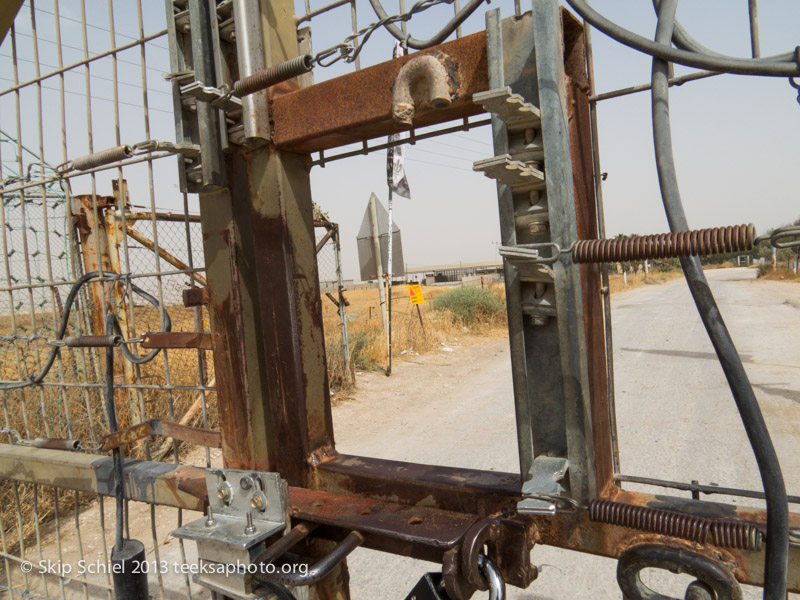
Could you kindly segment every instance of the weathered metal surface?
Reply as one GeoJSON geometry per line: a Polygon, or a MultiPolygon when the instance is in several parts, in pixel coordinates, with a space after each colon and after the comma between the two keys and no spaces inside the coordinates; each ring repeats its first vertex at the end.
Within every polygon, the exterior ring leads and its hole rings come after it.
{"type": "Polygon", "coordinates": [[[127,427],[110,434],[103,436],[100,441],[101,443],[100,452],[106,452],[116,448],[134,443],[151,435],[151,427],[150,422],[144,422],[139,424],[127,427]]]}
{"type": "Polygon", "coordinates": [[[743,596],[741,588],[726,565],[706,556],[681,548],[676,548],[654,544],[641,544],[628,549],[620,559],[617,572],[618,582],[625,598],[629,600],[644,600],[659,597],[666,600],[667,597],[657,594],[642,582],[640,572],[649,568],[667,570],[675,574],[682,573],[690,575],[697,580],[691,583],[687,589],[685,599],[694,600],[712,597],[721,600],[741,600],[743,596]],[[695,595],[690,590],[703,590],[695,595]]]}
{"type": "Polygon", "coordinates": [[[417,128],[479,114],[484,110],[472,102],[472,93],[488,90],[486,62],[486,37],[484,31],[402,57],[283,95],[275,95],[272,99],[273,141],[278,149],[309,153],[394,133],[400,129],[392,123],[392,95],[395,78],[403,66],[413,58],[428,55],[444,57],[451,83],[451,104],[444,108],[416,107],[413,124],[417,128]]]}
{"type": "Polygon", "coordinates": [[[212,338],[211,334],[199,332],[149,332],[142,334],[142,340],[141,344],[142,348],[150,349],[154,348],[169,349],[192,349],[213,350],[212,338]]]}
{"type": "Polygon", "coordinates": [[[338,454],[328,451],[328,456],[323,456],[317,467],[316,484],[317,489],[417,506],[430,506],[443,509],[486,516],[514,506],[519,498],[521,482],[518,474],[434,466],[338,454]]]}
{"type": "MultiPolygon", "coordinates": [[[[64,489],[113,496],[113,466],[111,457],[98,458],[97,455],[16,445],[0,444],[0,478],[52,486],[64,489]]],[[[124,461],[124,492],[127,499],[192,510],[202,510],[205,500],[181,489],[199,482],[205,489],[205,474],[202,469],[165,463],[144,462],[129,459],[124,461]]]]}
{"type": "MultiPolygon", "coordinates": [[[[633,545],[644,543],[657,543],[686,548],[729,565],[740,582],[763,585],[764,550],[754,552],[703,545],[666,536],[591,521],[586,510],[575,513],[558,513],[555,517],[501,518],[499,535],[488,549],[509,584],[525,587],[535,578],[536,569],[528,562],[533,541],[616,558],[633,545]]],[[[323,525],[318,530],[319,536],[337,540],[357,523],[367,534],[366,547],[437,561],[442,559],[443,543],[448,543],[476,522],[478,515],[423,506],[417,507],[290,487],[289,501],[294,518],[323,525]],[[408,523],[415,516],[423,517],[422,523],[408,523]],[[368,507],[372,513],[359,514],[368,507]]],[[[0,444],[0,478],[113,496],[112,460],[82,453],[0,444]]],[[[203,510],[207,500],[206,477],[203,469],[160,463],[125,460],[125,498],[194,510],[203,510]]],[[[616,490],[614,501],[673,510],[703,517],[737,519],[763,526],[766,520],[764,510],[661,496],[653,496],[616,490]]],[[[800,592],[800,548],[791,547],[789,591],[800,592]]],[[[487,506],[496,505],[496,494],[486,489],[480,497],[476,489],[473,504],[487,506]]],[[[456,544],[449,552],[454,552],[459,564],[451,567],[460,572],[462,545],[456,544]]],[[[800,513],[791,513],[789,526],[800,529],[800,513]]],[[[448,478],[440,478],[439,483],[446,484],[448,478]]],[[[453,484],[441,485],[443,491],[453,484]]]]}
{"type": "MultiPolygon", "coordinates": [[[[567,248],[577,237],[573,173],[569,132],[569,113],[566,101],[564,55],[564,34],[557,0],[537,0],[533,5],[536,76],[539,82],[539,105],[542,121],[542,143],[544,150],[550,241],[567,248]]],[[[564,419],[569,465],[570,496],[579,502],[585,502],[596,494],[595,463],[583,301],[579,268],[563,255],[553,265],[560,376],[563,395],[564,419]]]]}
{"type": "Polygon", "coordinates": [[[293,487],[290,491],[290,513],[293,518],[350,530],[355,529],[369,536],[387,537],[415,544],[427,545],[442,549],[452,548],[459,543],[470,527],[478,519],[475,515],[426,507],[419,507],[325,492],[293,487]]]}
{"type": "Polygon", "coordinates": [[[396,77],[393,85],[392,108],[392,115],[394,123],[399,127],[405,126],[412,127],[414,123],[414,118],[417,107],[421,107],[426,104],[435,109],[443,109],[451,104],[451,91],[453,83],[449,75],[448,68],[445,64],[449,57],[437,53],[414,56],[403,65],[396,77]]]}
{"type": "MultiPolygon", "coordinates": [[[[592,522],[587,511],[582,510],[576,513],[559,513],[556,518],[536,517],[532,519],[538,529],[538,543],[615,558],[619,558],[626,549],[639,543],[655,543],[687,548],[729,565],[738,580],[743,584],[763,585],[765,550],[754,552],[698,544],[659,534],[639,531],[613,525],[592,522]]],[[[613,489],[610,498],[618,502],[677,511],[692,515],[711,518],[739,520],[760,525],[766,524],[766,513],[762,510],[753,508],[664,496],[656,496],[613,489]]],[[[790,546],[789,559],[789,591],[800,592],[800,548],[790,546]]],[[[800,513],[790,513],[790,528],[800,528],[800,513]]]]}
{"type": "Polygon", "coordinates": [[[100,451],[104,452],[133,443],[152,435],[158,435],[197,445],[217,448],[221,447],[221,436],[219,432],[197,428],[173,422],[154,419],[143,423],[124,428],[102,437],[100,451]]]}
{"type": "MultiPolygon", "coordinates": [[[[569,137],[572,166],[577,234],[578,239],[598,239],[598,222],[597,205],[595,196],[590,113],[586,84],[588,80],[585,41],[583,26],[567,10],[561,10],[565,49],[566,97],[568,111],[571,117],[569,121],[569,137]]],[[[617,435],[612,430],[608,392],[608,377],[603,300],[600,291],[602,284],[601,268],[597,265],[582,265],[580,269],[590,404],[597,490],[601,491],[612,484],[613,466],[612,436],[617,435]]]]}
{"type": "Polygon", "coordinates": [[[188,288],[183,290],[182,295],[184,306],[188,308],[189,307],[203,306],[209,304],[209,295],[207,287],[197,287],[195,288],[188,288]]]}

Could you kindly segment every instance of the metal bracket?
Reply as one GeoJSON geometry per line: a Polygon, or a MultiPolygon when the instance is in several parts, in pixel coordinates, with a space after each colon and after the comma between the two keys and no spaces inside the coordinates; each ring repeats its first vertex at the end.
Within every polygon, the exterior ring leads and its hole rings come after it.
{"type": "Polygon", "coordinates": [[[248,568],[265,549],[265,540],[274,535],[284,535],[288,520],[288,488],[286,482],[276,473],[223,469],[207,469],[205,473],[209,502],[208,516],[184,525],[173,532],[174,537],[196,541],[201,571],[193,577],[195,582],[227,596],[247,600],[265,597],[254,588],[257,584],[248,572],[248,568]]]}
{"type": "MultiPolygon", "coordinates": [[[[518,503],[517,509],[520,514],[543,515],[555,515],[557,511],[559,498],[565,491],[560,483],[566,475],[569,467],[569,460],[564,458],[540,456],[534,459],[530,473],[532,477],[523,483],[522,492],[524,499],[518,503]]],[[[565,502],[571,500],[564,497],[565,502]]]]}
{"type": "Polygon", "coordinates": [[[242,110],[242,104],[240,99],[232,95],[226,90],[216,88],[212,86],[205,86],[201,81],[195,81],[181,86],[180,91],[182,96],[190,96],[202,101],[208,102],[213,106],[221,109],[227,112],[236,112],[242,110]]]}

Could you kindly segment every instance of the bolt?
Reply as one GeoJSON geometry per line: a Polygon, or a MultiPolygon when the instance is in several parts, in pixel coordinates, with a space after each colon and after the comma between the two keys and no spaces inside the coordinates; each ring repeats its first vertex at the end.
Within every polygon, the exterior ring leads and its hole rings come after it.
{"type": "Polygon", "coordinates": [[[210,528],[211,528],[216,526],[216,522],[213,516],[213,508],[209,505],[207,513],[207,518],[205,522],[205,527],[210,528]]]}
{"type": "Polygon", "coordinates": [[[253,488],[253,482],[252,478],[248,477],[242,477],[240,481],[240,485],[243,490],[249,490],[252,486],[253,488]]]}
{"type": "Polygon", "coordinates": [[[217,489],[217,494],[219,499],[222,500],[227,506],[231,503],[233,496],[233,491],[232,487],[229,482],[225,481],[220,483],[217,489]]]}
{"type": "Polygon", "coordinates": [[[245,535],[253,535],[256,531],[254,524],[252,515],[249,511],[246,516],[247,518],[247,524],[244,530],[245,535]]]}
{"type": "Polygon", "coordinates": [[[259,511],[264,511],[266,507],[267,503],[263,493],[258,492],[254,494],[250,502],[251,507],[259,511]]]}

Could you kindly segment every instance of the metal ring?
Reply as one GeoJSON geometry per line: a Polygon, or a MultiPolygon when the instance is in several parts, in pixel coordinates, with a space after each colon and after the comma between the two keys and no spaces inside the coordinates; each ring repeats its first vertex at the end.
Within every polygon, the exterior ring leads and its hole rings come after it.
{"type": "Polygon", "coordinates": [[[494,563],[482,553],[478,558],[478,565],[489,585],[489,600],[505,600],[505,582],[500,571],[494,563]]]}
{"type": "Polygon", "coordinates": [[[643,544],[627,549],[618,561],[617,576],[618,584],[627,600],[677,600],[654,592],[641,581],[640,572],[646,568],[654,568],[668,570],[676,574],[684,573],[696,577],[698,581],[712,589],[716,595],[716,600],[742,600],[742,590],[735,578],[724,565],[705,556],[682,548],[653,544],[643,544]]]}

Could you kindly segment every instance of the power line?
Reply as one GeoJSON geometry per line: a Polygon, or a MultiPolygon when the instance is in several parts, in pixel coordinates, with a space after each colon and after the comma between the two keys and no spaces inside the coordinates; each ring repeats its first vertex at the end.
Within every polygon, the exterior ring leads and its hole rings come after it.
{"type": "MultiPolygon", "coordinates": [[[[123,63],[132,65],[141,68],[141,64],[116,57],[116,61],[123,63]]],[[[84,53],[84,49],[61,42],[61,47],[76,50],[84,53]]],[[[37,36],[37,42],[46,42],[58,46],[57,42],[49,39],[37,36]]],[[[146,66],[144,67],[161,75],[167,72],[154,67],[146,66]]],[[[15,31],[13,35],[21,35],[33,39],[33,36],[29,34],[15,31]]]]}
{"type": "MultiPolygon", "coordinates": [[[[61,14],[58,15],[60,19],[71,21],[83,25],[83,21],[61,14]]],[[[103,31],[110,34],[110,29],[91,24],[87,22],[86,26],[103,31]]],[[[133,40],[138,40],[139,38],[115,31],[115,36],[119,36],[133,40]]],[[[36,11],[55,16],[55,13],[38,7],[35,7],[36,11]]],[[[168,51],[170,48],[156,44],[152,44],[150,46],[168,51]]]]}
{"type": "MultiPolygon", "coordinates": [[[[171,110],[166,110],[153,107],[148,107],[148,111],[153,111],[160,112],[172,115],[175,113],[171,110]]],[[[118,99],[118,104],[128,106],[139,108],[143,108],[142,105],[122,101],[118,99]]],[[[89,95],[91,99],[110,102],[114,103],[114,100],[93,95],[89,95]]],[[[86,96],[84,93],[67,90],[63,90],[65,94],[70,94],[80,96],[85,98],[86,96]]],[[[46,89],[52,91],[61,92],[61,89],[41,85],[42,89],[46,89]]],[[[14,83],[12,79],[5,77],[0,77],[0,79],[14,83]]]]}
{"type": "MultiPolygon", "coordinates": [[[[113,83],[114,79],[94,74],[90,74],[91,78],[107,81],[113,83]]],[[[118,79],[117,84],[126,85],[142,89],[142,85],[119,80],[118,79]]],[[[167,95],[172,96],[172,93],[152,88],[148,86],[148,91],[150,91],[167,95]]],[[[72,69],[63,72],[81,77],[83,74],[72,69]]],[[[42,66],[50,68],[58,69],[59,67],[42,62],[39,62],[39,66],[42,66]]],[[[17,60],[35,64],[34,60],[18,57],[17,60]]],[[[5,54],[0,54],[0,56],[14,60],[12,56],[5,54]]]]}

